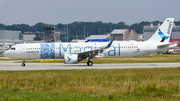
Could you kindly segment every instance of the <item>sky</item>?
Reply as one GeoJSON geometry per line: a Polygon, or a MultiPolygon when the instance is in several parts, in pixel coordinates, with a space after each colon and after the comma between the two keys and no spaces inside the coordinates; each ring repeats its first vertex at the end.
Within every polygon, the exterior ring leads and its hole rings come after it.
{"type": "Polygon", "coordinates": [[[124,24],[130,25],[144,21],[161,21],[163,22],[167,17],[171,17],[175,18],[175,21],[180,21],[180,0],[0,0],[0,23],[7,25],[18,24],[24,24],[35,25],[35,24],[40,22],[48,24],[52,24],[54,25],[59,23],[64,24],[68,24],[77,21],[90,22],[101,21],[105,23],[111,22],[113,23],[117,23],[122,21],[126,23],[124,24]]]}

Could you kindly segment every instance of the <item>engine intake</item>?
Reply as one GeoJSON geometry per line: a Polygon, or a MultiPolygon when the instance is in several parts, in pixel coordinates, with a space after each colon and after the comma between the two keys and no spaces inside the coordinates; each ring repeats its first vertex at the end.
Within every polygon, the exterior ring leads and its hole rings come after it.
{"type": "Polygon", "coordinates": [[[67,64],[74,64],[78,63],[78,54],[65,54],[64,57],[64,63],[67,64]]]}

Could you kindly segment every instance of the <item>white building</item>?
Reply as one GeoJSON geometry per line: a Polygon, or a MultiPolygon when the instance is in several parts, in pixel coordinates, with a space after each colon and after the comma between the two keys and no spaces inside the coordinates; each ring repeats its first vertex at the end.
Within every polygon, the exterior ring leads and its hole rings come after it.
{"type": "Polygon", "coordinates": [[[33,39],[37,36],[34,34],[26,34],[28,35],[24,34],[23,36],[23,40],[35,40],[33,39]]]}
{"type": "Polygon", "coordinates": [[[110,34],[104,35],[92,35],[86,38],[86,40],[97,39],[105,39],[109,40],[113,38],[114,38],[114,40],[118,41],[122,41],[126,38],[124,38],[125,32],[127,29],[114,29],[110,34]]]}
{"type": "Polygon", "coordinates": [[[92,35],[86,38],[86,40],[95,39],[108,39],[109,35],[110,34],[106,35],[92,35]]]}
{"type": "Polygon", "coordinates": [[[75,43],[83,43],[87,40],[75,39],[74,39],[70,42],[75,43]]]}
{"type": "Polygon", "coordinates": [[[21,33],[21,31],[17,31],[7,30],[0,30],[0,40],[19,40],[19,33],[21,33]]]}
{"type": "Polygon", "coordinates": [[[114,38],[115,41],[128,41],[133,40],[138,41],[142,41],[142,34],[137,34],[135,30],[128,31],[130,30],[128,29],[114,29],[110,34],[104,35],[92,35],[86,38],[86,40],[95,39],[105,39],[109,40],[113,38],[114,38]]]}
{"type": "Polygon", "coordinates": [[[126,31],[129,29],[114,29],[110,34],[110,38],[114,38],[114,40],[118,41],[122,41],[126,39],[125,37],[126,31]]]}

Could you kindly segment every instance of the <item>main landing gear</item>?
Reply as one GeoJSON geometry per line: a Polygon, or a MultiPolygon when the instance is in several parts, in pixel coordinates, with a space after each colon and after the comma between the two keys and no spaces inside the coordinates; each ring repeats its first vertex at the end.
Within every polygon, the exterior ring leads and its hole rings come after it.
{"type": "Polygon", "coordinates": [[[88,61],[87,64],[88,66],[92,66],[93,64],[93,62],[92,61],[88,61]]]}
{"type": "Polygon", "coordinates": [[[25,59],[23,59],[23,61],[21,65],[23,68],[25,65],[25,59]]]}

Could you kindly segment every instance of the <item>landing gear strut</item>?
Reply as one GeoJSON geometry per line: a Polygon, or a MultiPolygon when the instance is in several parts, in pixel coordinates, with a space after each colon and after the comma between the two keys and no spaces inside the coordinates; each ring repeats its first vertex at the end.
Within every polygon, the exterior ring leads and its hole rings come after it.
{"type": "Polygon", "coordinates": [[[23,61],[21,65],[23,68],[25,65],[25,59],[23,59],[23,61]]]}
{"type": "Polygon", "coordinates": [[[88,61],[87,64],[88,66],[92,66],[93,64],[93,62],[92,61],[88,61]]]}

